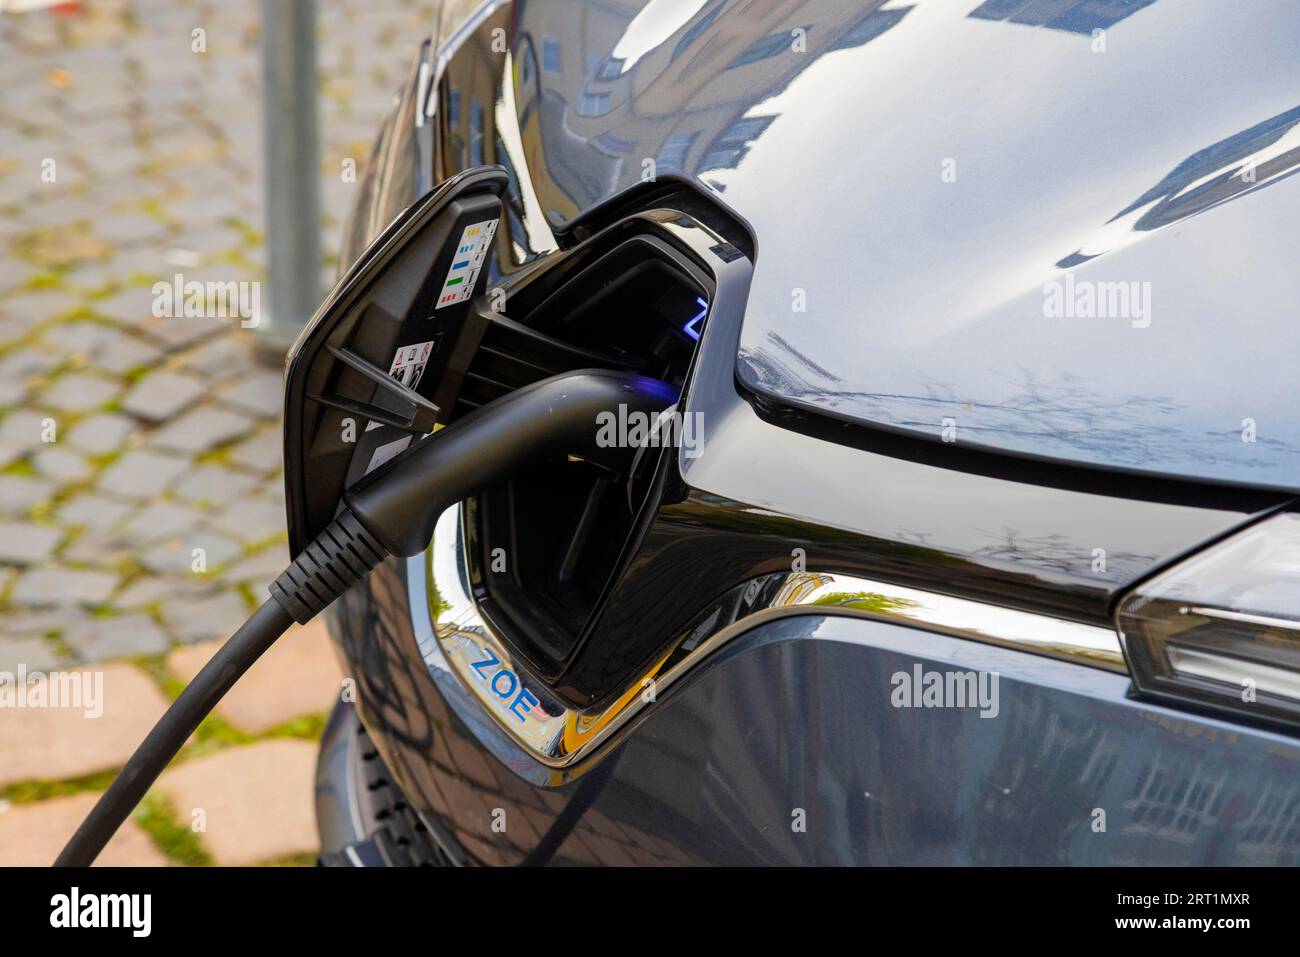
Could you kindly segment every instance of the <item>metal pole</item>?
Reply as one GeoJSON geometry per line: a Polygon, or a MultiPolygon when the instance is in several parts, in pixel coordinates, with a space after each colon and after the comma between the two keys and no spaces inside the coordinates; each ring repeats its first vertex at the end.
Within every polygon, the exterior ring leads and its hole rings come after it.
{"type": "Polygon", "coordinates": [[[259,350],[281,358],[320,303],[321,256],[319,234],[319,167],[314,0],[261,0],[263,69],[266,235],[269,248],[269,305],[255,331],[259,350]]]}

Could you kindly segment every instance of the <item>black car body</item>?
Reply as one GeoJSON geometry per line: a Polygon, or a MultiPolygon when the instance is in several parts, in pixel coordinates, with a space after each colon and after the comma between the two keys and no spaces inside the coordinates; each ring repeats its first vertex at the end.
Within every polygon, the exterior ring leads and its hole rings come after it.
{"type": "MultiPolygon", "coordinates": [[[[344,245],[345,264],[438,183],[488,165],[505,169],[486,292],[506,305],[473,359],[431,364],[420,391],[468,412],[547,372],[584,363],[642,370],[679,386],[683,442],[648,448],[631,480],[578,461],[545,462],[444,514],[426,555],[389,560],[333,607],[329,622],[357,694],[335,712],[323,749],[316,797],[326,863],[841,864],[1294,864],[1300,844],[1300,763],[1290,698],[1293,545],[1290,509],[1300,481],[1294,233],[1299,211],[1299,19],[1286,4],[1260,0],[1247,14],[1173,0],[926,0],[855,3],[716,0],[517,3],[442,12],[378,138],[344,245]],[[1196,616],[1193,639],[1171,638],[1163,614],[1196,616]],[[970,700],[927,699],[933,676],[970,700]],[[1249,584],[1218,595],[1236,568],[1249,584]]],[[[430,314],[430,343],[454,341],[430,314]]]]}

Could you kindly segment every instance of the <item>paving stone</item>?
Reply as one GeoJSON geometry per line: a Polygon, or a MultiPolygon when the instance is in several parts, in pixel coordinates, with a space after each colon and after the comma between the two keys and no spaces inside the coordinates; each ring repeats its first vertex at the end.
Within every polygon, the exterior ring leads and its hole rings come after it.
{"type": "MultiPolygon", "coordinates": [[[[221,222],[230,215],[229,206],[221,195],[208,191],[171,203],[169,209],[176,217],[187,223],[204,225],[221,222]]],[[[229,277],[218,277],[213,270],[205,278],[220,280],[229,277]]],[[[186,277],[187,279],[199,277],[186,277]]]]}
{"type": "Polygon", "coordinates": [[[0,521],[0,562],[27,564],[42,561],[50,557],[64,533],[60,529],[26,523],[0,521]]]}
{"type": "MultiPolygon", "coordinates": [[[[323,622],[318,621],[305,626],[294,626],[266,652],[223,698],[216,710],[221,716],[250,734],[261,734],[302,715],[328,712],[339,697],[343,677],[323,622]]],[[[187,682],[191,681],[222,645],[220,640],[174,649],[166,659],[167,669],[187,682]]]]}
{"type": "Polygon", "coordinates": [[[224,401],[249,414],[263,419],[276,420],[280,417],[284,404],[283,391],[283,375],[273,372],[259,372],[243,380],[221,397],[224,401]]]}
{"type": "Polygon", "coordinates": [[[29,673],[39,671],[43,672],[61,667],[65,661],[51,642],[41,637],[31,637],[16,639],[0,639],[0,671],[12,675],[18,673],[20,666],[29,673]]]}
{"type": "Polygon", "coordinates": [[[86,612],[74,607],[60,607],[36,609],[8,609],[0,619],[0,635],[9,638],[32,637],[42,637],[61,634],[83,621],[87,616],[86,612]]]}
{"type": "Polygon", "coordinates": [[[232,328],[239,328],[233,320],[199,316],[189,317],[167,317],[159,319],[152,319],[142,324],[140,328],[143,332],[170,350],[182,349],[212,337],[229,333],[232,328]]]}
{"type": "Polygon", "coordinates": [[[241,414],[211,406],[201,406],[171,421],[152,436],[152,442],[161,447],[189,453],[200,453],[226,443],[250,431],[253,426],[252,420],[241,414]]]}
{"type": "MultiPolygon", "coordinates": [[[[115,286],[118,279],[122,272],[115,259],[111,260],[79,263],[69,269],[65,275],[65,281],[84,297],[91,293],[100,293],[115,286]]],[[[84,299],[87,308],[93,309],[99,300],[84,299]]]]}
{"type": "Polygon", "coordinates": [[[317,847],[313,793],[317,747],[311,742],[285,739],[260,742],[193,759],[169,770],[160,778],[156,787],[170,797],[180,822],[190,822],[195,809],[202,809],[207,828],[200,838],[219,866],[247,865],[312,851],[317,847]]]}
{"type": "Polygon", "coordinates": [[[84,695],[80,707],[8,708],[0,725],[0,785],[28,779],[62,780],[122,766],[165,710],[169,702],[151,677],[132,665],[110,664],[94,669],[83,669],[73,673],[90,676],[78,680],[84,695]]]}
{"type": "MultiPolygon", "coordinates": [[[[82,793],[32,804],[11,805],[0,810],[0,867],[48,867],[97,801],[99,793],[82,793]]],[[[171,862],[156,846],[150,837],[134,820],[128,819],[100,853],[95,866],[126,867],[166,867],[171,862]]]]}
{"type": "MultiPolygon", "coordinates": [[[[239,249],[243,244],[243,237],[239,231],[219,223],[202,224],[190,226],[183,223],[181,231],[175,240],[179,248],[190,254],[190,261],[197,265],[206,262],[213,262],[216,258],[214,254],[239,249]]],[[[171,212],[175,213],[174,207],[171,212]]]]}
{"type": "Polygon", "coordinates": [[[211,584],[200,580],[186,569],[185,577],[167,577],[152,575],[145,575],[137,578],[112,599],[114,608],[126,610],[156,605],[165,601],[182,601],[200,598],[213,592],[211,584]]]}
{"type": "Polygon", "coordinates": [[[135,513],[121,525],[121,530],[139,543],[147,543],[170,537],[181,536],[193,530],[204,517],[203,513],[188,506],[167,502],[150,502],[135,513]]]}
{"type": "Polygon", "coordinates": [[[116,382],[90,372],[74,372],[62,376],[41,393],[40,403],[54,408],[72,411],[87,411],[104,405],[117,396],[121,386],[116,382]]]}
{"type": "MultiPolygon", "coordinates": [[[[0,380],[0,408],[11,406],[16,406],[24,402],[31,390],[31,386],[26,381],[19,379],[0,380]]],[[[3,330],[0,330],[0,343],[4,340],[3,330]]]]}
{"type": "Polygon", "coordinates": [[[40,567],[25,572],[16,581],[10,595],[10,600],[17,605],[98,605],[104,603],[117,585],[117,575],[106,572],[57,567],[40,567]]]}
{"type": "Polygon", "coordinates": [[[54,290],[41,290],[32,292],[23,292],[8,294],[0,302],[0,314],[26,321],[33,325],[71,311],[83,305],[83,300],[78,296],[54,290]]]}
{"type": "Polygon", "coordinates": [[[101,617],[88,619],[64,633],[63,639],[76,650],[83,661],[91,662],[143,654],[152,655],[166,651],[170,643],[162,630],[148,615],[135,614],[111,618],[101,617]]]}
{"type": "Polygon", "coordinates": [[[68,434],[67,439],[71,445],[93,455],[102,455],[123,447],[131,434],[137,430],[138,426],[131,418],[114,413],[98,413],[80,421],[68,434]]]}
{"type": "Polygon", "coordinates": [[[74,354],[97,355],[102,348],[121,337],[121,332],[109,325],[83,320],[78,320],[59,324],[45,331],[41,340],[48,348],[61,354],[70,355],[74,354]]]}
{"type": "MultiPolygon", "coordinates": [[[[233,560],[217,584],[188,573],[141,575],[110,599],[113,608],[137,611],[123,619],[102,619],[75,605],[78,579],[65,569],[74,555],[92,564],[139,552],[139,540],[119,527],[140,507],[202,503],[225,530],[243,537],[272,522],[282,528],[281,434],[272,424],[281,413],[280,376],[253,360],[252,333],[233,321],[155,316],[154,279],[265,280],[267,246],[230,224],[233,218],[255,229],[263,220],[261,133],[253,103],[260,87],[255,3],[205,6],[211,55],[194,58],[185,43],[159,47],[157,35],[188,37],[195,11],[186,5],[149,4],[145,16],[152,30],[134,30],[116,4],[84,16],[0,15],[0,88],[15,95],[0,104],[0,203],[22,210],[0,212],[0,349],[0,409],[24,406],[37,425],[53,408],[83,408],[95,398],[67,392],[86,375],[123,376],[143,368],[197,383],[171,407],[153,406],[97,415],[59,430],[55,444],[39,443],[40,429],[25,432],[0,465],[26,457],[38,475],[0,475],[0,527],[84,476],[82,459],[121,452],[95,489],[59,505],[58,522],[84,530],[55,553],[56,584],[42,593],[52,607],[12,603],[0,617],[0,668],[17,657],[56,666],[73,633],[91,656],[133,649],[132,627],[148,633],[151,649],[170,638],[170,617],[161,627],[139,612],[144,606],[199,620],[190,630],[223,640],[250,612],[228,583],[245,582],[260,591],[288,562],[283,542],[233,560]],[[148,439],[148,421],[161,429],[203,400],[251,418],[258,431],[218,465],[196,465],[191,454],[172,456],[148,439]],[[57,188],[28,175],[48,155],[61,156],[57,188]],[[63,273],[60,288],[35,290],[25,284],[57,264],[63,273]],[[72,79],[71,91],[52,87],[45,79],[57,67],[72,79]],[[16,242],[34,251],[42,266],[9,255],[16,242]],[[26,183],[4,172],[10,156],[22,164],[26,183]],[[92,636],[115,621],[122,635],[98,640],[92,636]],[[221,254],[236,248],[244,263],[234,265],[221,254]],[[101,321],[71,318],[85,308],[101,321]],[[157,497],[170,487],[176,504],[157,497]],[[63,635],[66,645],[41,636],[63,635]]],[[[322,134],[331,156],[362,156],[400,69],[389,64],[416,13],[384,2],[320,13],[332,26],[318,43],[332,82],[348,94],[322,97],[322,134]]],[[[213,774],[248,820],[233,827],[222,803],[210,804],[207,841],[220,861],[256,862],[311,848],[315,840],[310,797],[315,750],[308,742],[287,742],[299,752],[297,780],[280,783],[259,765],[237,766],[233,748],[228,771],[213,774]],[[286,841],[282,821],[297,821],[301,837],[286,841]],[[269,798],[249,792],[249,782],[274,789],[269,798]],[[295,814],[276,810],[278,798],[295,802],[295,814]]],[[[0,811],[0,864],[47,864],[96,798],[89,794],[0,811]]],[[[166,863],[130,822],[100,860],[110,863],[166,863]]],[[[322,213],[324,250],[334,250],[354,187],[326,191],[322,213]]],[[[162,709],[162,702],[106,759],[98,743],[86,751],[90,763],[120,764],[162,709]]],[[[41,727],[21,735],[41,757],[67,755],[69,748],[41,727]]],[[[0,715],[0,773],[8,773],[12,754],[13,715],[0,715]]],[[[0,567],[0,587],[33,589],[32,568],[0,567]]],[[[105,721],[77,720],[66,741],[76,744],[105,721]]],[[[262,706],[274,706],[280,669],[271,666],[262,706]]],[[[74,770],[45,768],[43,778],[85,772],[86,760],[74,770]]],[[[330,664],[329,652],[291,670],[330,664]]],[[[264,764],[283,773],[287,762],[278,755],[264,764]]]]}
{"type": "Polygon", "coordinates": [[[43,375],[58,366],[66,356],[46,348],[31,347],[14,351],[0,360],[0,378],[9,379],[20,379],[43,375]]]}
{"type": "Polygon", "coordinates": [[[79,526],[98,531],[105,531],[122,521],[130,511],[131,505],[91,493],[87,493],[79,496],[63,505],[57,513],[58,519],[64,525],[79,526]]]}
{"type": "Polygon", "coordinates": [[[0,290],[7,290],[20,285],[26,281],[28,277],[34,273],[34,267],[14,257],[0,258],[0,290]]]}
{"type": "Polygon", "coordinates": [[[207,387],[200,379],[164,370],[160,370],[148,374],[137,383],[121,402],[123,410],[135,416],[156,422],[165,421],[178,413],[205,393],[207,387]]]}
{"type": "Polygon", "coordinates": [[[204,464],[197,467],[179,480],[172,490],[175,495],[189,501],[204,502],[216,505],[230,502],[253,491],[258,484],[258,480],[244,473],[213,464],[204,464]]]}
{"type": "Polygon", "coordinates": [[[240,555],[241,547],[238,542],[217,532],[198,530],[175,537],[145,550],[138,558],[150,570],[161,573],[175,573],[194,572],[194,563],[198,557],[202,557],[204,570],[213,570],[231,561],[240,555]],[[203,549],[202,556],[195,556],[194,549],[203,549]]]}
{"type": "Polygon", "coordinates": [[[93,469],[85,459],[71,450],[53,445],[46,445],[33,453],[33,463],[37,471],[49,478],[59,482],[75,482],[84,480],[92,474],[93,469]]]}
{"type": "MultiPolygon", "coordinates": [[[[104,252],[93,244],[87,244],[89,222],[92,214],[98,207],[93,198],[86,196],[80,179],[70,182],[65,180],[63,184],[43,184],[49,187],[36,193],[27,213],[40,221],[42,227],[26,236],[26,255],[43,267],[64,266],[83,258],[95,258],[94,254],[104,252]]],[[[80,174],[74,170],[83,165],[79,157],[68,154],[60,144],[47,148],[46,155],[64,160],[63,173],[75,177],[80,174]]],[[[38,289],[43,293],[49,289],[38,289]]]]}
{"type": "MultiPolygon", "coordinates": [[[[8,347],[19,340],[24,338],[30,334],[31,330],[26,324],[16,319],[0,316],[0,346],[8,347]]],[[[13,379],[9,383],[13,385],[13,379]]],[[[0,364],[3,364],[1,359],[0,364]]]]}
{"type": "MultiPolygon", "coordinates": [[[[25,409],[12,411],[0,424],[0,456],[7,460],[18,457],[42,445],[52,417],[46,414],[25,409]]],[[[55,433],[57,437],[57,420],[54,420],[55,433]]]]}
{"type": "Polygon", "coordinates": [[[222,591],[206,596],[180,596],[163,604],[162,613],[172,634],[179,639],[188,643],[204,640],[227,638],[243,624],[251,612],[239,594],[233,591],[222,591]]]}
{"type": "Polygon", "coordinates": [[[123,374],[136,369],[155,365],[162,357],[162,351],[147,343],[119,334],[117,338],[97,350],[94,357],[94,365],[100,370],[118,374],[123,374]]]}
{"type": "Polygon", "coordinates": [[[255,471],[267,472],[280,467],[283,454],[283,435],[279,429],[268,429],[245,441],[232,449],[230,456],[232,462],[255,471]]]}
{"type": "MultiPolygon", "coordinates": [[[[6,177],[0,177],[0,207],[11,204],[18,208],[23,208],[28,205],[35,190],[35,181],[27,176],[20,177],[11,175],[6,177]]],[[[24,267],[29,264],[19,263],[24,267]]]]}
{"type": "Polygon", "coordinates": [[[106,220],[101,227],[102,236],[116,244],[130,244],[150,240],[158,240],[169,230],[165,224],[149,216],[142,214],[128,214],[126,215],[116,215],[106,220]]]}
{"type": "Polygon", "coordinates": [[[234,502],[211,519],[212,526],[227,533],[244,542],[259,542],[283,532],[286,524],[286,514],[283,504],[272,499],[260,496],[242,499],[234,502]]]}
{"type": "Polygon", "coordinates": [[[134,559],[138,544],[122,533],[86,530],[61,549],[59,559],[66,564],[111,570],[126,561],[134,559]]]}
{"type": "Polygon", "coordinates": [[[0,512],[23,512],[35,505],[50,498],[56,492],[56,485],[47,480],[17,475],[0,475],[0,512]]]}
{"type": "Polygon", "coordinates": [[[233,374],[249,368],[253,361],[248,344],[238,335],[227,335],[207,341],[182,355],[179,361],[180,366],[210,379],[223,379],[233,374]]]}
{"type": "Polygon", "coordinates": [[[285,507],[285,491],[282,476],[277,473],[274,477],[266,479],[262,487],[262,494],[269,499],[273,501],[282,509],[285,507]]]}
{"type": "Polygon", "coordinates": [[[161,492],[187,468],[186,460],[146,449],[129,451],[111,465],[99,479],[99,489],[126,497],[151,498],[161,492]]]}
{"type": "Polygon", "coordinates": [[[224,573],[222,579],[230,583],[246,584],[259,596],[265,594],[270,584],[288,565],[290,561],[287,545],[283,543],[276,543],[231,565],[224,573]]]}
{"type": "MultiPolygon", "coordinates": [[[[131,326],[141,326],[152,319],[154,296],[150,287],[131,285],[123,288],[111,296],[92,303],[95,313],[118,323],[131,326]]],[[[124,263],[116,263],[119,267],[129,272],[129,267],[124,263]]]]}

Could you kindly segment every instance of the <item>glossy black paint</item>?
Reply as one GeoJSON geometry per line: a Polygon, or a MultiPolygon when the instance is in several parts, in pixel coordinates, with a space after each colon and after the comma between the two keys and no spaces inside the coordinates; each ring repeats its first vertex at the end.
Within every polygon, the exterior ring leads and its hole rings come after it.
{"type": "Polygon", "coordinates": [[[1130,491],[1109,485],[1110,479],[1073,475],[1064,487],[1048,484],[1054,475],[991,475],[962,470],[962,456],[902,458],[784,428],[759,415],[732,374],[749,279],[749,260],[742,255],[712,253],[710,240],[700,240],[697,250],[715,276],[715,297],[685,404],[685,415],[703,422],[702,455],[679,454],[677,475],[664,481],[664,503],[617,583],[559,689],[575,703],[603,702],[639,673],[699,615],[701,603],[756,575],[789,570],[797,558],[811,571],[843,572],[1082,621],[1108,624],[1113,600],[1121,590],[1175,557],[1288,500],[1280,495],[1158,489],[1140,482],[1130,491]]]}
{"type": "MultiPolygon", "coordinates": [[[[859,714],[876,699],[860,682],[887,666],[858,650],[816,644],[743,658],[729,649],[701,673],[727,672],[720,689],[676,713],[657,707],[586,764],[561,773],[542,766],[514,745],[446,669],[434,666],[431,588],[418,561],[389,563],[343,599],[331,616],[359,690],[361,715],[403,791],[461,859],[483,863],[566,862],[969,861],[1010,863],[1088,861],[1092,846],[1072,844],[1079,821],[1059,809],[1046,813],[1043,790],[1026,789],[1025,804],[997,808],[986,839],[969,830],[970,808],[958,800],[914,820],[882,820],[882,832],[903,834],[891,844],[870,842],[856,810],[824,806],[817,813],[837,815],[834,833],[812,847],[742,832],[756,817],[702,840],[693,793],[710,790],[719,774],[779,807],[796,781],[782,756],[798,741],[814,766],[833,759],[852,786],[868,769],[824,741],[910,753],[918,727],[859,714]],[[1037,822],[1012,843],[993,825],[1003,817],[1037,822]],[[491,830],[491,810],[528,822],[507,838],[491,830]],[[880,740],[866,742],[840,726],[871,727],[880,740]],[[770,773],[762,789],[752,778],[759,767],[770,773]],[[765,732],[773,737],[768,751],[753,744],[765,732]],[[720,763],[719,750],[731,751],[735,765],[720,763]],[[695,758],[693,740],[712,742],[695,758]],[[695,730],[673,725],[672,712],[695,730]]],[[[701,457],[663,458],[656,491],[660,504],[556,690],[578,703],[607,700],[670,640],[711,611],[721,594],[755,574],[789,569],[793,550],[801,547],[809,570],[844,571],[1102,624],[1118,590],[1184,549],[1241,524],[1278,497],[1192,504],[1182,492],[1122,499],[1112,489],[1058,488],[877,453],[782,427],[759,414],[734,380],[727,380],[745,300],[749,260],[697,223],[680,216],[663,221],[699,254],[718,246],[723,252],[703,261],[715,278],[715,297],[686,402],[686,414],[701,412],[706,427],[701,457]],[[1096,572],[1091,547],[1107,547],[1106,567],[1096,572]],[[1005,541],[989,531],[1014,528],[1005,541]],[[912,522],[926,535],[906,534],[912,522]]],[[[1069,665],[1050,693],[1026,677],[1026,708],[1005,753],[1029,761],[1044,719],[1080,726],[1096,713],[1094,678],[1069,665]]],[[[1209,860],[1221,850],[1184,849],[1175,826],[1106,860],[1166,855],[1172,861],[1209,860]]],[[[1099,714],[1112,729],[1149,708],[1125,701],[1127,680],[1111,677],[1104,687],[1116,710],[1099,714]]],[[[1063,777],[1077,778],[1110,740],[1095,730],[1059,769],[1063,777]]],[[[1121,778],[1132,783],[1168,755],[1131,753],[1121,778]]],[[[925,786],[971,789],[929,767],[915,773],[925,786]]],[[[972,763],[992,745],[976,742],[1005,723],[972,724],[972,763]]],[[[960,641],[949,652],[961,660],[988,652],[960,641]]],[[[948,641],[902,628],[908,642],[948,641]]],[[[696,700],[694,678],[678,693],[696,700]]],[[[1188,755],[1179,773],[1197,776],[1188,755]]]]}
{"type": "MultiPolygon", "coordinates": [[[[1300,17],[1286,0],[1262,0],[1241,17],[1212,2],[919,2],[583,3],[515,3],[510,36],[519,63],[512,97],[537,205],[554,229],[642,179],[645,160],[703,183],[752,224],[763,246],[741,342],[738,373],[750,388],[788,405],[938,440],[950,418],[962,443],[1103,466],[1300,490],[1300,432],[1292,370],[1300,359],[1293,304],[1300,298],[1293,225],[1300,214],[1300,109],[1296,103],[1300,17]],[[1096,283],[1149,283],[1147,314],[1055,319],[1045,314],[1048,284],[1070,282],[1072,300],[1096,283]]],[[[491,93],[453,74],[451,82],[486,104],[491,93]]]]}
{"type": "MultiPolygon", "coordinates": [[[[1286,502],[1290,495],[1039,464],[972,450],[974,444],[1101,465],[1294,487],[1289,436],[1229,449],[1217,424],[1196,424],[1195,405],[1254,405],[1273,424],[1284,407],[1275,374],[1297,342],[1274,319],[1295,275],[1277,271],[1296,187],[1271,166],[1266,190],[1192,186],[1178,170],[1234,114],[1248,133],[1221,156],[1290,129],[1283,119],[1256,131],[1244,115],[1285,98],[1271,77],[1235,74],[1256,98],[1215,90],[1207,114],[1192,119],[1159,105],[1187,101],[1174,75],[1150,78],[1120,108],[1121,131],[1143,121],[1151,137],[1097,165],[1086,121],[1105,117],[1073,84],[1119,96],[1121,84],[1090,71],[1119,58],[1129,79],[1155,64],[1155,33],[1202,50],[1214,33],[1171,2],[1079,6],[1053,22],[1035,23],[1023,3],[883,5],[752,3],[644,4],[682,18],[654,29],[638,3],[504,4],[451,60],[440,98],[434,179],[489,161],[512,171],[496,266],[509,285],[627,212],[654,206],[640,158],[711,189],[757,232],[725,236],[746,255],[708,267],[732,292],[713,304],[686,406],[705,415],[704,455],[663,463],[658,504],[560,686],[571,701],[599,701],[739,581],[788,567],[797,548],[811,570],[839,571],[1101,624],[1124,589],[1172,560],[1286,502]],[[1160,284],[1194,281],[1147,328],[1028,324],[1044,275],[1159,269],[1160,284]],[[967,98],[999,96],[1014,133],[971,103],[916,121],[954,83],[967,98]],[[1212,323],[1232,307],[1265,315],[1224,349],[1212,323]],[[1223,275],[1227,248],[1260,257],[1222,290],[1206,292],[1202,277],[1223,275]],[[807,22],[810,54],[792,58],[764,40],[807,22]],[[941,160],[956,151],[969,197],[966,207],[939,177],[941,160]],[[1113,29],[1111,52],[1084,60],[1093,27],[1113,29]],[[1021,362],[1047,372],[1042,389],[1003,374],[1021,362]],[[491,29],[508,31],[511,59],[491,55],[491,29]],[[958,419],[958,444],[933,441],[948,414],[958,419]],[[787,312],[795,286],[810,292],[808,313],[787,312]],[[1196,402],[1163,401],[1188,381],[1196,402]],[[839,425],[839,419],[885,424],[896,432],[839,425]],[[792,169],[816,187],[790,192],[792,169]],[[1037,131],[1025,116],[1058,121],[1037,131]]],[[[1130,700],[1125,678],[902,627],[808,616],[772,624],[734,640],[589,763],[559,774],[516,747],[430,655],[429,588],[419,561],[388,563],[331,611],[332,630],[360,687],[359,711],[396,780],[459,861],[486,863],[1294,863],[1299,843],[1283,800],[1297,769],[1294,740],[1130,700]],[[920,661],[927,667],[991,668],[1004,674],[1003,721],[889,709],[889,676],[920,661]],[[808,810],[812,840],[791,839],[790,808],[808,810]],[[1106,841],[1087,827],[1095,806],[1112,808],[1106,841]],[[495,807],[512,822],[504,834],[490,829],[495,807]]],[[[1280,50],[1294,38],[1277,5],[1253,24],[1231,20],[1221,61],[1195,60],[1195,76],[1223,81],[1247,48],[1285,77],[1280,50]]],[[[418,176],[394,163],[387,195],[400,195],[418,176]]],[[[354,218],[352,247],[364,245],[376,215],[354,218]]]]}
{"type": "Polygon", "coordinates": [[[811,615],[770,623],[739,637],[672,690],[597,761],[564,776],[538,765],[509,741],[450,675],[432,679],[409,622],[422,618],[405,595],[422,597],[418,559],[405,567],[390,562],[373,578],[373,599],[353,591],[334,612],[361,691],[361,715],[368,726],[385,729],[375,740],[395,780],[457,862],[491,864],[955,864],[1294,865],[1300,858],[1300,838],[1286,797],[1300,765],[1295,739],[1131,700],[1125,677],[894,625],[811,615]],[[999,673],[998,720],[986,720],[973,710],[895,709],[888,704],[896,673],[926,670],[981,670],[999,673]],[[1105,834],[1093,831],[1096,807],[1107,810],[1105,834]],[[793,809],[802,809],[808,830],[793,832],[793,809]]]}

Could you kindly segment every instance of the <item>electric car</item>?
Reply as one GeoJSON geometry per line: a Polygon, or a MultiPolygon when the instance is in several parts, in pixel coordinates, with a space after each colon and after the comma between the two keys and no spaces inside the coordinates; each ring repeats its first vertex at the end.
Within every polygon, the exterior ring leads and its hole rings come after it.
{"type": "MultiPolygon", "coordinates": [[[[315,791],[324,865],[1295,864],[1300,856],[1300,388],[1296,223],[1300,223],[1300,16],[1284,0],[1255,0],[1248,15],[1195,0],[493,0],[439,8],[378,136],[344,237],[342,280],[292,354],[286,381],[286,476],[291,546],[298,553],[331,522],[348,488],[452,427],[560,375],[621,375],[657,381],[667,398],[650,409],[615,402],[589,418],[594,447],[621,449],[618,462],[555,441],[482,467],[482,488],[442,509],[417,555],[389,558],[326,612],[349,682],[323,739],[315,791]]],[[[548,437],[556,424],[543,407],[528,427],[548,437]]]]}

